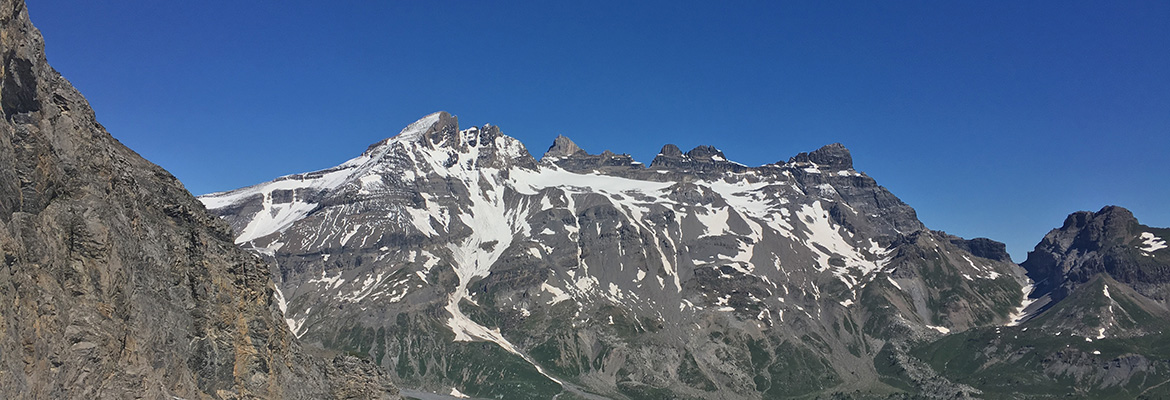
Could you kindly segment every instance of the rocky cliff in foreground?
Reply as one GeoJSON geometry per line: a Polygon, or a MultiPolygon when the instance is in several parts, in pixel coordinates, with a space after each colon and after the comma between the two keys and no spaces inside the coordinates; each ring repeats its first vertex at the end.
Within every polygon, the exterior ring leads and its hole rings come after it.
{"type": "Polygon", "coordinates": [[[207,213],[173,176],[115,141],[96,120],[86,100],[46,62],[41,34],[31,24],[23,1],[0,0],[0,104],[3,120],[0,124],[0,398],[82,399],[397,398],[397,391],[371,363],[343,356],[328,362],[305,354],[280,317],[268,268],[261,260],[234,247],[230,227],[207,213]]]}

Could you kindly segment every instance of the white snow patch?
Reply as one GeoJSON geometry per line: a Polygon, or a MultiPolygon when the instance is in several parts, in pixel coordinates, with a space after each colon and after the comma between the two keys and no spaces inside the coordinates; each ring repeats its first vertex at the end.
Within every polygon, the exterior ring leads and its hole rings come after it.
{"type": "Polygon", "coordinates": [[[359,229],[361,228],[361,224],[357,224],[353,226],[352,230],[347,231],[340,241],[340,246],[345,246],[352,237],[357,234],[359,229]]]}
{"type": "Polygon", "coordinates": [[[301,324],[303,324],[305,318],[302,318],[299,322],[296,320],[291,318],[287,318],[287,301],[280,288],[279,285],[275,285],[274,298],[278,305],[283,317],[291,332],[295,335],[298,333],[301,324]]]}
{"type": "Polygon", "coordinates": [[[274,299],[277,303],[278,307],[283,315],[287,312],[287,303],[285,298],[278,284],[273,286],[275,287],[274,294],[274,299]]]}
{"type": "Polygon", "coordinates": [[[820,270],[831,270],[836,277],[852,289],[858,282],[851,272],[859,272],[862,277],[867,276],[875,271],[879,270],[889,262],[888,251],[870,239],[870,247],[864,250],[872,255],[878,256],[876,260],[870,260],[856,247],[845,239],[841,234],[840,227],[836,226],[830,219],[820,200],[816,200],[810,205],[803,205],[797,210],[795,219],[803,223],[807,237],[805,241],[808,248],[817,254],[817,265],[820,270]],[[845,267],[833,267],[829,262],[835,255],[844,261],[845,267]],[[828,252],[821,250],[822,246],[828,252]]]}
{"type": "Polygon", "coordinates": [[[578,174],[559,169],[542,168],[537,172],[520,169],[510,171],[516,190],[522,194],[529,195],[535,195],[542,189],[549,187],[555,187],[567,189],[580,188],[587,188],[594,192],[622,193],[627,191],[642,192],[655,192],[666,188],[674,184],[673,182],[651,182],[603,175],[595,173],[587,174],[578,174]]]}
{"type": "Polygon", "coordinates": [[[386,273],[385,272],[381,272],[376,275],[372,274],[365,279],[362,283],[362,286],[348,295],[340,296],[338,300],[346,302],[356,303],[361,301],[373,293],[375,288],[381,284],[386,273]]]}
{"type": "Polygon", "coordinates": [[[703,208],[696,209],[700,211],[694,215],[700,222],[701,226],[705,229],[705,233],[699,237],[724,235],[729,233],[728,219],[730,215],[727,207],[712,210],[703,208]]]}
{"type": "Polygon", "coordinates": [[[1034,284],[1030,283],[1022,288],[1023,295],[1023,299],[1020,305],[1008,317],[1008,322],[1005,326],[1016,326],[1031,316],[1025,314],[1024,311],[1027,307],[1037,300],[1029,297],[1035,288],[1034,284]]]}
{"type": "Polygon", "coordinates": [[[542,291],[547,292],[553,295],[553,298],[547,303],[552,305],[571,298],[569,295],[562,290],[549,284],[546,282],[541,285],[542,291]]]}
{"type": "Polygon", "coordinates": [[[900,290],[905,290],[890,276],[888,275],[886,276],[889,282],[895,287],[900,290]]]}
{"type": "Polygon", "coordinates": [[[328,277],[324,268],[322,270],[320,278],[311,279],[306,283],[315,283],[319,284],[324,287],[330,289],[334,289],[338,287],[346,281],[341,278],[342,274],[339,270],[337,275],[332,277],[328,277]]]}
{"type": "Polygon", "coordinates": [[[729,294],[727,295],[726,295],[716,299],[716,305],[727,305],[730,299],[731,295],[729,294]]]}
{"type": "Polygon", "coordinates": [[[1142,247],[1138,248],[1143,252],[1143,255],[1150,256],[1152,252],[1162,249],[1168,248],[1166,241],[1150,232],[1143,232],[1140,237],[1143,240],[1142,247]]]}
{"type": "Polygon", "coordinates": [[[286,322],[289,326],[292,333],[297,337],[301,337],[304,333],[301,329],[306,321],[308,316],[312,309],[311,307],[304,311],[303,316],[299,319],[286,318],[286,322]]]}
{"type": "Polygon", "coordinates": [[[945,327],[939,326],[926,325],[927,327],[935,330],[943,334],[949,334],[950,330],[950,329],[945,327]]]}
{"type": "Polygon", "coordinates": [[[621,294],[620,289],[617,285],[612,282],[608,284],[608,291],[611,297],[615,299],[619,299],[621,298],[621,294]]]}

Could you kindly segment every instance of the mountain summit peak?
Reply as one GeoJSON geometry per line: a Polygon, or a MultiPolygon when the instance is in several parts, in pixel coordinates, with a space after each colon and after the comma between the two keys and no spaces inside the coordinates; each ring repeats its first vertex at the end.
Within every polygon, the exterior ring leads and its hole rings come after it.
{"type": "Polygon", "coordinates": [[[810,153],[800,153],[790,159],[789,162],[811,162],[821,166],[842,170],[854,168],[850,152],[845,146],[840,143],[833,143],[824,146],[810,153]]]}
{"type": "Polygon", "coordinates": [[[580,153],[585,152],[569,138],[559,134],[554,140],[553,144],[545,153],[541,158],[554,157],[568,157],[580,153]]]}
{"type": "Polygon", "coordinates": [[[412,123],[405,128],[397,135],[394,138],[402,140],[415,140],[428,139],[433,143],[442,138],[458,132],[458,118],[445,111],[439,111],[428,115],[412,123]]]}
{"type": "Polygon", "coordinates": [[[747,170],[747,167],[741,164],[729,161],[721,151],[713,146],[707,145],[699,145],[684,153],[674,144],[666,144],[649,166],[653,169],[664,169],[680,171],[692,171],[700,173],[721,173],[729,171],[740,172],[747,170]]]}
{"type": "Polygon", "coordinates": [[[661,156],[672,157],[676,157],[684,155],[681,150],[677,146],[673,144],[665,144],[658,155],[661,156]]]}
{"type": "Polygon", "coordinates": [[[726,160],[724,154],[718,149],[713,146],[707,145],[701,145],[694,148],[686,153],[688,157],[700,159],[705,159],[726,160]]]}
{"type": "Polygon", "coordinates": [[[449,135],[458,132],[458,118],[445,111],[437,111],[421,118],[410,124],[404,128],[396,135],[377,142],[370,145],[363,155],[370,155],[374,153],[375,149],[396,141],[416,142],[425,139],[432,139],[436,134],[445,132],[449,135]]]}

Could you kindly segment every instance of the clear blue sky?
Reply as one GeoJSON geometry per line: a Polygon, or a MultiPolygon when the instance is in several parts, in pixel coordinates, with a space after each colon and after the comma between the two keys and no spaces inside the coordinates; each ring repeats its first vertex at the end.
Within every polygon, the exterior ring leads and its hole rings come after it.
{"type": "Polygon", "coordinates": [[[770,163],[838,141],[852,150],[856,165],[915,208],[928,227],[968,237],[983,236],[1006,242],[1017,261],[1070,212],[1116,204],[1130,208],[1144,224],[1170,227],[1170,1],[951,2],[921,1],[835,2],[602,2],[388,1],[384,2],[260,1],[31,1],[30,16],[46,37],[48,58],[92,103],[99,119],[117,139],[174,173],[196,194],[245,186],[288,174],[335,166],[425,114],[442,109],[458,115],[463,126],[493,124],[523,141],[537,157],[562,133],[593,154],[609,149],[648,163],[664,143],[715,145],[732,159],[750,165],[770,163]]]}

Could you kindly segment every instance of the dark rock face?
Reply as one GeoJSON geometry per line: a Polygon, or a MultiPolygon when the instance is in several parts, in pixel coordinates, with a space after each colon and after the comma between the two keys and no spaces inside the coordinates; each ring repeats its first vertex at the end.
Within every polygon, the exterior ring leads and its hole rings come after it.
{"type": "Polygon", "coordinates": [[[973,255],[980,257],[998,261],[1011,262],[1010,255],[1007,253],[1005,244],[986,238],[982,238],[966,239],[950,235],[946,235],[948,241],[957,246],[969,252],[973,255]]]}
{"type": "Polygon", "coordinates": [[[46,62],[40,33],[31,25],[23,1],[1,0],[0,5],[0,52],[3,56],[0,96],[4,121],[0,123],[0,398],[167,398],[208,399],[247,398],[334,398],[356,393],[369,398],[397,398],[396,391],[374,370],[356,371],[352,360],[341,359],[331,364],[303,353],[286,327],[272,298],[274,287],[266,264],[233,246],[231,228],[206,212],[172,175],[145,160],[113,139],[96,121],[86,100],[46,62]]]}
{"type": "Polygon", "coordinates": [[[642,169],[643,165],[637,162],[628,154],[616,154],[606,149],[601,154],[595,155],[587,153],[568,138],[563,136],[558,136],[553,144],[541,159],[541,163],[548,165],[554,165],[569,171],[580,173],[586,173],[596,171],[610,173],[633,173],[638,169],[642,169]]]}
{"type": "Polygon", "coordinates": [[[1151,243],[1165,243],[1166,230],[1141,225],[1127,209],[1115,206],[1107,206],[1096,212],[1081,211],[1068,216],[1062,227],[1047,234],[1022,264],[1036,284],[1036,295],[1050,295],[1053,301],[1058,301],[1079,285],[1091,280],[1099,274],[1106,274],[1120,282],[1131,286],[1144,296],[1164,303],[1170,294],[1170,257],[1165,250],[1151,243]],[[1156,249],[1148,252],[1142,249],[1156,249]]]}
{"type": "Polygon", "coordinates": [[[791,158],[788,162],[795,163],[810,162],[835,170],[849,169],[853,167],[851,155],[848,149],[839,143],[834,143],[823,147],[810,153],[801,153],[791,158]]]}
{"type": "Polygon", "coordinates": [[[554,143],[542,157],[542,158],[555,157],[570,157],[584,151],[571,140],[563,135],[559,135],[555,138],[554,143]]]}
{"type": "Polygon", "coordinates": [[[679,171],[694,175],[719,174],[730,172],[743,172],[749,170],[747,166],[727,160],[723,153],[713,146],[701,145],[683,154],[674,144],[667,144],[660,152],[651,163],[650,169],[679,171]]]}
{"type": "Polygon", "coordinates": [[[672,144],[665,144],[658,155],[659,157],[672,158],[682,157],[684,155],[680,149],[676,145],[672,144]]]}

